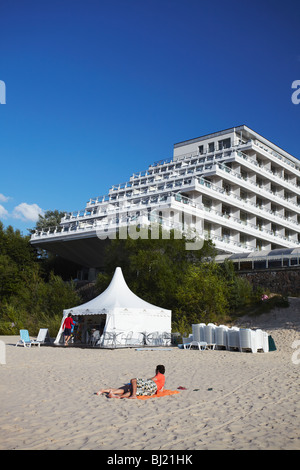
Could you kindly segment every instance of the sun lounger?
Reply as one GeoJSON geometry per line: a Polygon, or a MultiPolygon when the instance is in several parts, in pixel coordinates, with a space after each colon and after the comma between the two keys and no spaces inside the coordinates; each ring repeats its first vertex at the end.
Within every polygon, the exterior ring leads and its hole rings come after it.
{"type": "Polygon", "coordinates": [[[194,340],[199,342],[204,341],[204,327],[207,326],[203,323],[198,323],[200,324],[192,324],[192,330],[193,334],[192,335],[194,340]]]}
{"type": "Polygon", "coordinates": [[[227,327],[223,325],[219,325],[221,326],[217,326],[215,330],[215,341],[217,349],[226,349],[227,347],[227,337],[228,327],[227,327]]]}
{"type": "Polygon", "coordinates": [[[49,332],[47,328],[41,328],[39,331],[38,335],[36,339],[36,343],[37,342],[41,344],[46,343],[50,343],[50,339],[49,332]]]}
{"type": "Polygon", "coordinates": [[[239,334],[240,350],[243,351],[251,351],[252,353],[256,353],[257,351],[256,332],[250,329],[246,328],[242,328],[239,330],[239,334]]]}
{"type": "Polygon", "coordinates": [[[184,349],[193,349],[194,346],[200,350],[205,350],[207,347],[207,343],[205,342],[191,341],[190,343],[186,344],[184,344],[184,349]]]}
{"type": "Polygon", "coordinates": [[[259,351],[268,352],[269,350],[268,338],[268,334],[260,329],[258,329],[255,331],[256,339],[256,343],[257,351],[259,351]]]}
{"type": "Polygon", "coordinates": [[[33,340],[30,339],[29,336],[28,330],[20,330],[20,339],[16,344],[17,347],[20,343],[20,345],[26,347],[31,347],[31,345],[38,345],[40,348],[40,342],[33,340]]]}
{"type": "Polygon", "coordinates": [[[236,349],[240,350],[239,332],[239,328],[235,327],[231,327],[233,328],[228,329],[227,336],[228,342],[227,349],[230,350],[236,350],[236,349]]]}

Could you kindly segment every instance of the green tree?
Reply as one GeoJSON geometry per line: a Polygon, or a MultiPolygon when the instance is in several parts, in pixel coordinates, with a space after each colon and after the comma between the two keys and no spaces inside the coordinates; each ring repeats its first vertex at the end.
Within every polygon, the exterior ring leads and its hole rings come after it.
{"type": "Polygon", "coordinates": [[[56,275],[50,271],[45,273],[45,267],[38,258],[36,252],[29,243],[29,237],[21,235],[20,231],[15,230],[11,227],[5,229],[0,222],[0,334],[18,334],[20,328],[28,328],[31,334],[36,334],[41,326],[51,328],[52,334],[56,334],[60,323],[63,309],[72,307],[81,302],[72,282],[64,282],[61,277],[56,275]]]}
{"type": "Polygon", "coordinates": [[[38,219],[34,228],[30,230],[30,233],[34,233],[36,229],[37,230],[41,230],[59,226],[60,223],[65,214],[65,212],[60,211],[56,210],[52,211],[53,210],[49,210],[44,213],[44,215],[39,214],[38,219]]]}
{"type": "Polygon", "coordinates": [[[227,285],[225,280],[221,273],[220,266],[212,262],[208,263],[203,263],[197,266],[190,265],[185,275],[182,283],[178,286],[176,298],[177,298],[177,307],[174,312],[174,320],[177,321],[179,316],[184,315],[191,323],[208,322],[213,322],[218,321],[226,316],[228,312],[229,303],[227,297],[227,285]]]}

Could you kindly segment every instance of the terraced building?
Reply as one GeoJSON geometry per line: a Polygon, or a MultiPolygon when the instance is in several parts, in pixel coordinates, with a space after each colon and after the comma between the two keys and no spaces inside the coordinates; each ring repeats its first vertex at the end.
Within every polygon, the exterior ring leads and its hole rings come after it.
{"type": "Polygon", "coordinates": [[[36,232],[31,236],[31,243],[60,255],[90,269],[91,276],[100,267],[105,240],[114,237],[117,230],[125,236],[138,236],[135,226],[146,227],[155,221],[167,228],[178,228],[184,230],[195,227],[202,237],[211,239],[220,253],[238,253],[300,247],[300,161],[245,125],[242,125],[175,144],[173,157],[153,163],[146,170],[133,174],[127,182],[112,186],[106,195],[90,199],[83,210],[65,214],[60,226],[36,232]]]}

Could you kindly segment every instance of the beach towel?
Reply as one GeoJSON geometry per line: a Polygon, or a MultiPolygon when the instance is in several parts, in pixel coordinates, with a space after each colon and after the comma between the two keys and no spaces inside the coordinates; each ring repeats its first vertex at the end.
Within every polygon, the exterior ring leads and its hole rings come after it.
{"type": "Polygon", "coordinates": [[[272,351],[276,351],[277,348],[276,347],[275,342],[271,335],[269,335],[268,338],[269,349],[270,353],[272,351]]]}
{"type": "Polygon", "coordinates": [[[149,396],[141,395],[143,396],[137,396],[138,399],[146,400],[147,399],[155,397],[162,397],[171,395],[180,393],[179,391],[173,390],[163,390],[165,391],[158,392],[153,395],[149,396]]]}

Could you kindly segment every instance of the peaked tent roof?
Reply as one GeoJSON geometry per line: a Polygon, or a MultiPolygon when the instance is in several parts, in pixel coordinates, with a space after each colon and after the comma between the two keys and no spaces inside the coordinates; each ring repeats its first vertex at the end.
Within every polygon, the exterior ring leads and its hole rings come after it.
{"type": "Polygon", "coordinates": [[[120,267],[117,267],[113,277],[109,285],[105,291],[90,301],[76,307],[70,309],[64,310],[65,314],[71,313],[86,314],[94,314],[101,313],[101,311],[107,311],[116,308],[132,309],[157,310],[166,312],[170,312],[169,310],[153,305],[141,299],[131,291],[127,285],[120,267]]]}

